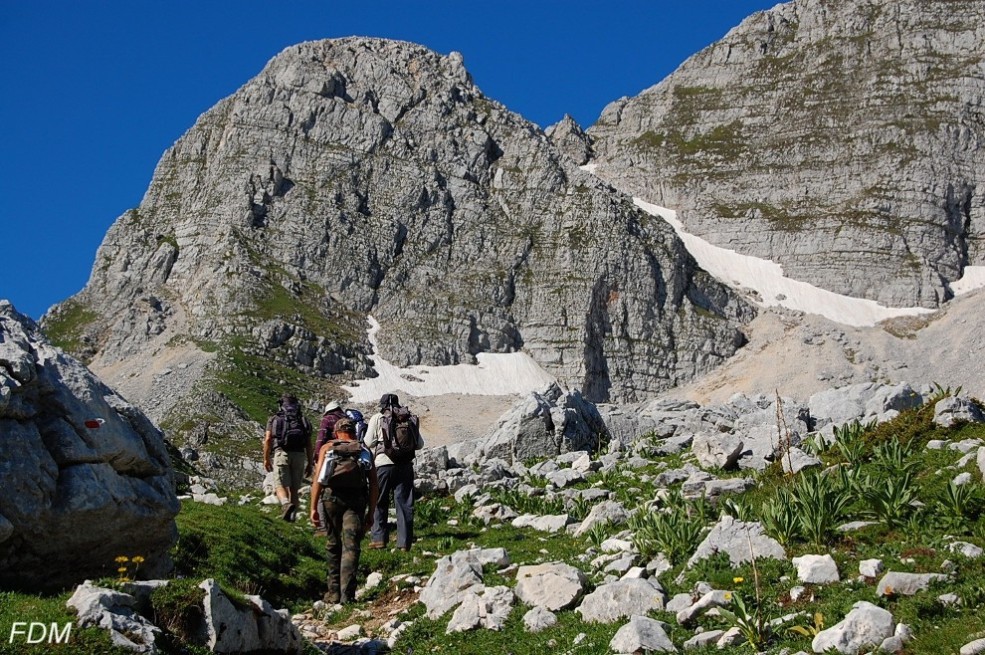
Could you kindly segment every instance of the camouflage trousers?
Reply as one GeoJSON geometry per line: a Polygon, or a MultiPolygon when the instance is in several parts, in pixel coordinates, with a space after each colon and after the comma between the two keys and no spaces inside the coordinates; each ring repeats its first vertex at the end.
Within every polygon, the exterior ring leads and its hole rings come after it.
{"type": "Polygon", "coordinates": [[[327,598],[338,598],[340,602],[351,602],[355,596],[358,566],[361,549],[360,544],[364,534],[364,522],[368,500],[363,493],[355,496],[331,494],[330,490],[326,490],[327,494],[322,501],[322,520],[327,532],[326,548],[328,561],[327,598]]]}

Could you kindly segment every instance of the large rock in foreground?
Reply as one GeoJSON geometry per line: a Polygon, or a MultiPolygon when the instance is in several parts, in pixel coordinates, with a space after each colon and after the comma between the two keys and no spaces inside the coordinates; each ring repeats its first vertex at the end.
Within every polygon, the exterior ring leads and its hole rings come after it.
{"type": "Polygon", "coordinates": [[[92,375],[84,366],[47,343],[32,320],[17,313],[9,302],[0,300],[0,480],[0,585],[14,585],[34,589],[64,586],[90,578],[117,574],[117,556],[141,556],[140,574],[161,575],[171,567],[168,552],[177,535],[174,518],[179,509],[169,460],[161,432],[141,413],[92,375]]]}
{"type": "Polygon", "coordinates": [[[517,401],[508,411],[501,416],[497,424],[485,438],[476,443],[470,460],[477,462],[491,458],[500,458],[509,462],[522,462],[531,459],[556,456],[561,453],[585,450],[595,452],[608,438],[608,432],[602,418],[594,404],[585,399],[579,391],[566,391],[554,384],[541,393],[531,393],[517,401]]]}

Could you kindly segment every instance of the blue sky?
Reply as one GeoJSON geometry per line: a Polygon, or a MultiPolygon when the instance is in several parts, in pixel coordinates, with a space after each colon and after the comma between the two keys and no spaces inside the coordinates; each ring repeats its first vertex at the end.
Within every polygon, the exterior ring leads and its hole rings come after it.
{"type": "Polygon", "coordinates": [[[0,124],[6,125],[0,162],[0,242],[3,256],[0,294],[24,313],[38,319],[53,304],[71,296],[85,285],[98,247],[110,225],[124,211],[138,205],[161,155],[208,109],[257,74],[269,59],[291,44],[314,39],[360,35],[414,41],[442,53],[460,51],[477,85],[489,96],[545,128],[569,113],[584,127],[591,126],[607,103],[658,83],[688,57],[718,39],[748,15],[777,3],[764,0],[668,0],[592,2],[403,0],[399,2],[208,0],[65,0],[20,2],[0,0],[0,124]]]}

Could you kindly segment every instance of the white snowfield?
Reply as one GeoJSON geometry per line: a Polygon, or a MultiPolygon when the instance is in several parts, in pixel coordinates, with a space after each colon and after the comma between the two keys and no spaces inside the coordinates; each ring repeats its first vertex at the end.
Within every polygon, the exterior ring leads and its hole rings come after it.
{"type": "Polygon", "coordinates": [[[956,296],[962,295],[974,290],[985,287],[985,266],[967,266],[964,270],[964,274],[962,278],[950,284],[952,290],[956,296]]]}
{"type": "MultiPolygon", "coordinates": [[[[852,326],[871,326],[888,318],[925,314],[934,311],[924,308],[890,308],[873,301],[841,295],[784,276],[781,266],[771,261],[741,254],[711,244],[703,239],[685,232],[674,211],[634,198],[635,204],[649,214],[663,218],[673,227],[699,265],[717,279],[748,296],[761,306],[779,306],[806,313],[820,315],[839,323],[852,326]]],[[[359,380],[343,388],[352,395],[352,403],[375,402],[384,392],[424,397],[446,394],[511,395],[543,390],[556,379],[539,366],[528,354],[520,352],[503,354],[481,353],[477,355],[478,364],[472,365],[395,367],[376,353],[371,357],[378,377],[359,380]]],[[[952,291],[960,295],[985,286],[985,267],[966,267],[964,277],[951,285],[952,291]]],[[[377,351],[376,335],[381,325],[370,316],[369,341],[377,351]]],[[[595,164],[586,164],[582,169],[595,174],[595,164]]]]}
{"type": "Polygon", "coordinates": [[[543,390],[556,379],[545,371],[527,353],[478,353],[477,364],[462,364],[446,366],[414,366],[406,368],[398,368],[379,356],[376,337],[381,325],[370,315],[369,340],[375,352],[371,358],[378,377],[359,380],[342,388],[351,394],[351,401],[355,403],[376,402],[385,393],[395,393],[399,396],[425,397],[446,394],[498,395],[511,395],[543,390]]]}
{"type": "Polygon", "coordinates": [[[673,227],[699,265],[717,279],[740,291],[756,291],[760,306],[780,306],[807,313],[816,314],[846,325],[857,326],[870,326],[889,318],[930,313],[934,310],[923,308],[889,308],[871,300],[855,298],[834,293],[803,282],[785,277],[781,266],[771,261],[741,254],[711,244],[703,239],[685,232],[674,211],[634,198],[634,203],[649,214],[661,217],[673,227]]]}

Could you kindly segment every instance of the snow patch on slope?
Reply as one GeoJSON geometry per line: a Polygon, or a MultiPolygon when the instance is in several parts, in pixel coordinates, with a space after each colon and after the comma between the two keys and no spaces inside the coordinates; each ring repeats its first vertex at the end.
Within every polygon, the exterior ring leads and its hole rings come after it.
{"type": "Polygon", "coordinates": [[[758,296],[757,301],[762,307],[779,306],[807,313],[820,315],[842,324],[854,326],[871,326],[888,318],[925,314],[934,311],[923,308],[889,308],[871,300],[855,298],[831,292],[806,283],[785,277],[781,266],[771,261],[741,254],[711,244],[703,239],[685,232],[674,211],[634,198],[634,203],[649,214],[663,218],[673,227],[691,254],[702,268],[721,281],[741,291],[753,291],[758,296]]]}
{"type": "Polygon", "coordinates": [[[478,353],[477,364],[462,364],[446,366],[414,366],[400,369],[378,355],[378,343],[376,337],[381,325],[370,315],[368,336],[374,352],[371,358],[378,377],[355,381],[352,385],[343,387],[350,395],[353,403],[376,402],[385,392],[422,397],[447,394],[496,395],[510,395],[542,390],[557,380],[544,370],[527,353],[478,353]]]}
{"type": "Polygon", "coordinates": [[[965,266],[962,278],[954,282],[950,283],[950,288],[956,296],[963,295],[977,289],[985,287],[985,266],[965,266]]]}

